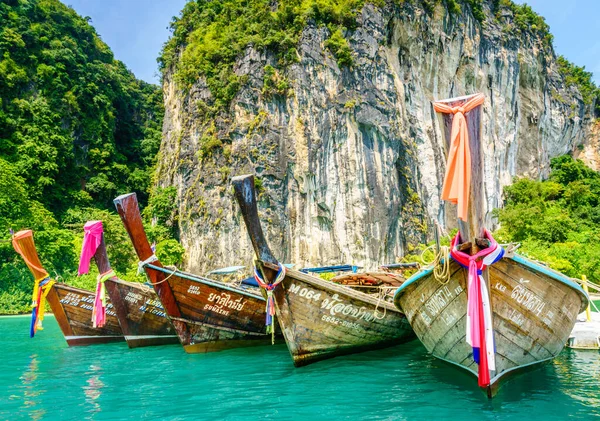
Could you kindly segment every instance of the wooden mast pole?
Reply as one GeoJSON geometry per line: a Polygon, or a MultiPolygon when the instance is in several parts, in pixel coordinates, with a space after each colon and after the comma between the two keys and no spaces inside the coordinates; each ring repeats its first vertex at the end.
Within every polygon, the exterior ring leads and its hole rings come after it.
{"type": "MultiPolygon", "coordinates": [[[[485,227],[485,216],[486,212],[484,200],[483,171],[483,148],[480,140],[481,134],[481,122],[482,106],[480,105],[470,111],[465,113],[469,136],[469,144],[471,152],[471,185],[470,200],[468,206],[468,217],[466,223],[458,218],[458,227],[462,238],[465,243],[472,243],[471,254],[475,254],[479,249],[475,239],[483,237],[483,230],[485,227]]],[[[444,124],[444,133],[446,150],[448,151],[451,134],[452,123],[455,115],[443,113],[442,116],[444,124]]],[[[463,105],[475,95],[469,95],[460,97],[437,101],[453,107],[463,105]]],[[[455,217],[456,212],[451,211],[446,214],[455,217]]],[[[451,205],[445,204],[455,210],[457,205],[451,205]]]]}

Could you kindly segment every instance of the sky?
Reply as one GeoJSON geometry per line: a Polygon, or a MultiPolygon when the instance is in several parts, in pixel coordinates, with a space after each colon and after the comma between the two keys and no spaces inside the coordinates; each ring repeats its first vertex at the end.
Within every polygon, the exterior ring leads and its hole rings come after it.
{"type": "MultiPolygon", "coordinates": [[[[169,38],[170,32],[168,26],[173,16],[177,16],[187,0],[61,0],[66,4],[72,6],[80,15],[91,17],[91,23],[104,41],[110,46],[116,58],[124,62],[127,66],[138,78],[151,83],[159,83],[158,67],[156,60],[165,41],[169,38]]],[[[526,2],[539,14],[546,18],[554,38],[555,52],[579,66],[585,66],[586,70],[593,72],[595,82],[600,85],[600,37],[598,33],[600,29],[600,0],[527,0],[526,2]]],[[[516,0],[518,4],[523,0],[516,0]]]]}
{"type": "Polygon", "coordinates": [[[595,83],[600,86],[600,38],[598,34],[600,30],[600,0],[529,0],[525,1],[517,0],[516,3],[528,3],[536,13],[544,17],[550,26],[550,31],[554,36],[554,42],[555,52],[559,55],[563,55],[570,61],[579,66],[585,66],[587,71],[593,72],[595,83]]]}
{"type": "Polygon", "coordinates": [[[65,4],[72,7],[79,15],[91,17],[91,23],[101,38],[112,50],[116,59],[123,61],[136,77],[150,83],[159,84],[159,77],[157,59],[164,43],[170,37],[169,25],[173,16],[178,16],[187,0],[60,0],[65,4]]]}

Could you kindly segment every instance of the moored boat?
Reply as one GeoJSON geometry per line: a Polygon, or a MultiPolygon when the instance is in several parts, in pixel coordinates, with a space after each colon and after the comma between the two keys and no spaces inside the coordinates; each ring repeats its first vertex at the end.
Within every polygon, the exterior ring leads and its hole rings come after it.
{"type": "Polygon", "coordinates": [[[395,305],[404,311],[419,339],[433,356],[467,370],[478,377],[478,383],[490,397],[494,396],[507,375],[551,359],[558,355],[565,345],[579,312],[587,306],[587,296],[580,286],[567,277],[545,266],[503,249],[485,228],[485,212],[483,200],[483,157],[479,130],[481,107],[483,97],[481,94],[442,101],[436,105],[436,110],[445,113],[445,134],[449,141],[449,154],[442,198],[457,205],[459,231],[447,252],[444,248],[438,250],[438,265],[426,268],[407,280],[395,293],[395,305]]]}
{"type": "Polygon", "coordinates": [[[139,209],[136,195],[132,193],[117,197],[114,201],[118,212],[129,235],[143,267],[161,302],[165,312],[171,320],[182,344],[187,353],[196,353],[216,351],[232,348],[270,344],[272,340],[272,335],[265,326],[265,301],[258,288],[226,283],[171,268],[164,267],[153,253],[144,230],[139,209]]]}
{"type": "Polygon", "coordinates": [[[256,279],[267,291],[273,301],[271,309],[275,313],[293,360],[295,366],[301,366],[332,357],[386,347],[410,340],[414,335],[404,315],[391,304],[375,295],[362,292],[291,269],[286,268],[278,262],[271,252],[263,235],[257,209],[253,175],[247,175],[232,178],[235,194],[238,202],[257,257],[256,279]]]}
{"type": "Polygon", "coordinates": [[[106,324],[100,328],[94,328],[92,322],[92,315],[94,300],[94,293],[83,289],[57,282],[51,278],[40,261],[35,247],[32,230],[23,230],[16,233],[13,237],[13,247],[21,255],[34,277],[35,283],[32,318],[31,337],[41,326],[44,309],[44,301],[47,301],[69,346],[74,346],[123,341],[124,338],[115,313],[110,302],[107,303],[106,312],[106,324]]]}
{"type": "Polygon", "coordinates": [[[80,275],[88,272],[90,259],[94,259],[99,270],[98,283],[94,305],[95,309],[93,319],[104,320],[102,297],[108,295],[129,348],[180,343],[172,323],[168,318],[156,293],[152,287],[144,284],[125,281],[119,278],[112,269],[107,254],[102,223],[101,221],[88,221],[84,227],[85,235],[83,244],[79,270],[80,275]]]}

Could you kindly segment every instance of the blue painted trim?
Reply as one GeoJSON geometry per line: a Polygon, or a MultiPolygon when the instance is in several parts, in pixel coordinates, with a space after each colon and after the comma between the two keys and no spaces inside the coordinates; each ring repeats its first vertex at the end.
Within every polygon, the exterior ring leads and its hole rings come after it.
{"type": "MultiPolygon", "coordinates": [[[[538,264],[522,256],[515,254],[514,257],[508,257],[512,260],[543,274],[568,286],[574,289],[582,295],[588,300],[590,299],[581,286],[567,277],[547,267],[538,264]]],[[[394,301],[396,303],[401,293],[407,288],[432,272],[433,268],[432,267],[428,267],[412,276],[401,285],[396,291],[394,295],[394,301]]]]}
{"type": "MultiPolygon", "coordinates": [[[[190,274],[178,270],[174,273],[178,277],[212,286],[216,288],[224,289],[233,292],[257,299],[264,301],[266,301],[262,296],[257,294],[253,294],[242,289],[234,288],[224,283],[199,276],[190,274]]],[[[152,264],[149,264],[145,267],[170,275],[174,272],[171,270],[156,266],[152,264]]]]}
{"type": "Polygon", "coordinates": [[[352,271],[354,274],[360,266],[355,266],[345,264],[347,265],[337,265],[321,267],[306,268],[300,269],[300,272],[307,273],[320,273],[339,272],[343,272],[352,271]]]}

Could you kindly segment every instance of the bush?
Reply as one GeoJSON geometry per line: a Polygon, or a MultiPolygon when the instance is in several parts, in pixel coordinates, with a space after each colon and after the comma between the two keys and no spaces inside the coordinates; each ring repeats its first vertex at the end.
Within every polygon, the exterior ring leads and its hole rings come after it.
{"type": "Polygon", "coordinates": [[[600,196],[600,174],[585,166],[582,161],[574,159],[570,156],[566,155],[551,160],[552,173],[547,181],[537,181],[526,179],[516,179],[514,183],[504,189],[505,201],[505,209],[496,209],[495,214],[502,226],[497,233],[498,240],[508,242],[521,242],[521,251],[536,259],[546,262],[549,266],[564,273],[569,276],[579,278],[583,275],[596,282],[600,280],[600,196]]]}

